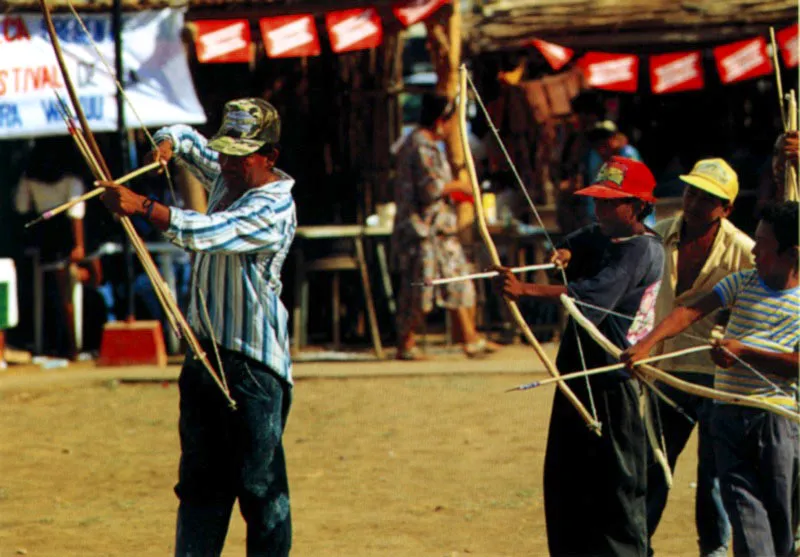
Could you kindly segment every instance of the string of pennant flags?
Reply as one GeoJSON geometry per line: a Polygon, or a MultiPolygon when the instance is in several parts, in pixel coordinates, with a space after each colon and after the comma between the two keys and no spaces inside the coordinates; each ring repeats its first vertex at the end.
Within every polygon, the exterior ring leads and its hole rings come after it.
{"type": "MultiPolygon", "coordinates": [[[[322,50],[314,16],[310,13],[260,18],[259,27],[267,57],[275,58],[318,56],[322,50]]],[[[251,38],[249,21],[244,19],[194,21],[198,61],[207,63],[249,62],[251,38]]],[[[326,12],[324,20],[332,52],[339,53],[375,48],[383,42],[383,23],[376,8],[367,7],[326,12]]],[[[704,89],[705,84],[701,50],[688,50],[648,56],[648,61],[651,92],[661,94],[704,89]]],[[[603,90],[634,93],[639,88],[640,55],[589,51],[574,62],[583,72],[589,87],[603,90]]],[[[714,61],[722,83],[729,84],[764,76],[772,73],[772,63],[765,37],[754,37],[713,48],[714,61]]],[[[392,6],[393,15],[405,28],[423,20],[452,0],[401,0],[392,6]]],[[[539,39],[532,39],[527,46],[535,47],[556,72],[574,59],[576,53],[572,49],[539,39]]],[[[776,38],[783,62],[788,69],[798,66],[798,24],[777,31],[776,38]]]]}
{"type": "MultiPolygon", "coordinates": [[[[322,51],[313,14],[295,14],[283,16],[267,17],[259,19],[259,26],[267,56],[271,58],[318,56],[322,51]]],[[[193,22],[197,28],[196,43],[198,60],[205,63],[250,62],[250,25],[247,19],[229,19],[225,20],[201,20],[193,22]]],[[[383,42],[383,24],[378,11],[371,7],[333,11],[325,13],[325,23],[332,51],[338,53],[375,48],[383,42]]],[[[395,18],[406,28],[427,18],[450,0],[402,0],[391,6],[395,18]]]]}
{"type": "MultiPolygon", "coordinates": [[[[730,84],[760,77],[771,74],[773,69],[766,38],[761,36],[713,47],[713,55],[721,83],[730,84]]],[[[658,94],[671,93],[704,89],[705,84],[702,63],[703,56],[701,50],[690,50],[648,56],[651,93],[658,94]]],[[[588,87],[605,90],[632,93],[637,91],[639,83],[640,56],[629,54],[594,52],[588,52],[574,62],[584,73],[588,87]]],[[[777,45],[786,68],[798,67],[798,24],[781,29],[776,34],[777,45]]],[[[536,48],[556,72],[573,60],[575,54],[573,50],[556,44],[533,38],[529,45],[536,48]]]]}

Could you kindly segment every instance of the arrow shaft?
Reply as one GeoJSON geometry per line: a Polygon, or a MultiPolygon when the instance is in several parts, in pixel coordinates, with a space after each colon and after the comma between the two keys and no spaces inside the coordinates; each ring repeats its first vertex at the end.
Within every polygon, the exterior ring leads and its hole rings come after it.
{"type": "MultiPolygon", "coordinates": [[[[494,271],[483,272],[438,279],[422,282],[413,283],[417,286],[434,286],[476,279],[491,278],[498,276],[500,272],[494,271]]],[[[547,270],[555,268],[555,264],[537,264],[511,268],[509,270],[515,274],[531,271],[542,270],[547,270]]]]}
{"type": "MultiPolygon", "coordinates": [[[[710,350],[712,345],[703,345],[701,346],[684,349],[668,353],[645,358],[635,363],[636,366],[640,365],[664,360],[698,352],[710,350]]],[[[628,365],[624,363],[618,363],[573,373],[561,375],[562,379],[571,379],[591,376],[623,369],[628,365]]],[[[538,387],[557,382],[558,378],[550,378],[518,387],[513,390],[526,390],[531,388],[538,387]]]]}

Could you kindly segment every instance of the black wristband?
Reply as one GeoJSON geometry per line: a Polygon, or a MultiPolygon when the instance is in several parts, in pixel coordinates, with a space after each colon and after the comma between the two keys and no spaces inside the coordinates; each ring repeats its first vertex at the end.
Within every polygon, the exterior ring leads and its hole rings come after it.
{"type": "Polygon", "coordinates": [[[154,200],[148,198],[143,201],[142,205],[145,210],[144,215],[148,220],[152,220],[152,213],[154,209],[155,205],[154,200]]]}

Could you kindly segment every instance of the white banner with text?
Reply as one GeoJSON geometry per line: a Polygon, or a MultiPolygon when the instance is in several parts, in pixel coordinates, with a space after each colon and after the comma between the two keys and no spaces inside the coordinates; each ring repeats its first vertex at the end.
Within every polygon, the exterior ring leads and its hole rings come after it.
{"type": "MultiPolygon", "coordinates": [[[[177,123],[202,124],[206,119],[194,89],[181,38],[184,14],[179,11],[165,10],[123,14],[123,75],[120,81],[136,113],[124,102],[125,120],[128,128],[141,128],[138,115],[147,128],[177,123]]],[[[41,14],[0,15],[0,139],[67,134],[67,128],[61,116],[57,94],[69,103],[67,91],[41,14]]],[[[114,41],[110,14],[87,14],[81,16],[92,40],[72,14],[53,15],[54,24],[69,72],[87,120],[94,131],[111,131],[117,129],[114,41]]]]}

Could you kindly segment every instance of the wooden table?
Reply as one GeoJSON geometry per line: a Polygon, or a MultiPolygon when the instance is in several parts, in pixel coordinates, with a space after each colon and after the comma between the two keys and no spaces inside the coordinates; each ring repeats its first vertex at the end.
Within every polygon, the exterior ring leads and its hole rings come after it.
{"type": "MultiPolygon", "coordinates": [[[[369,227],[362,225],[323,225],[321,226],[301,226],[297,228],[293,248],[295,259],[295,288],[293,310],[293,334],[292,345],[295,350],[300,350],[307,342],[309,300],[308,273],[315,271],[329,271],[334,273],[332,289],[333,316],[332,314],[333,343],[336,348],[340,344],[339,301],[339,271],[357,270],[362,285],[369,328],[375,354],[380,360],[384,357],[363,243],[365,237],[384,239],[391,235],[393,228],[386,226],[369,227]],[[354,254],[332,254],[308,260],[305,250],[306,244],[315,240],[350,240],[354,249],[354,254]]],[[[389,299],[391,312],[394,304],[386,259],[385,248],[381,242],[377,246],[378,261],[384,288],[389,299]]]]}

